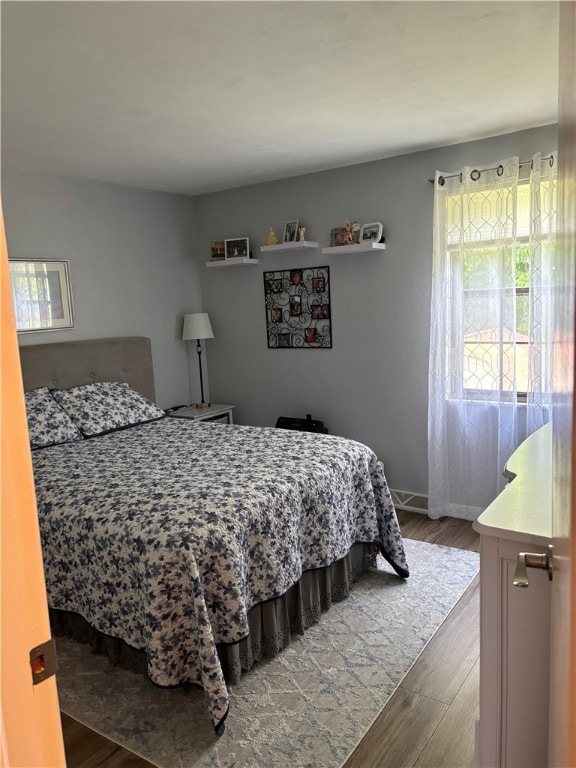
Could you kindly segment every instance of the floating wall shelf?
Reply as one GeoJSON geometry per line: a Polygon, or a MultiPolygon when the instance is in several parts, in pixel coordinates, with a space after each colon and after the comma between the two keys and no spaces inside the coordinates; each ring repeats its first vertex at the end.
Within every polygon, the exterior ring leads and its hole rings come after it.
{"type": "Polygon", "coordinates": [[[366,241],[368,242],[357,243],[349,245],[326,247],[321,250],[323,254],[341,253],[344,254],[373,252],[383,250],[385,250],[385,243],[380,243],[372,241],[366,241]]]}
{"type": "Polygon", "coordinates": [[[273,245],[269,245],[261,246],[260,250],[262,254],[273,254],[278,253],[299,252],[318,248],[318,243],[310,241],[296,241],[294,242],[285,242],[273,245]]]}
{"type": "Polygon", "coordinates": [[[247,257],[238,257],[234,258],[210,261],[206,262],[206,267],[227,267],[243,265],[250,264],[258,264],[258,259],[247,257]]]}

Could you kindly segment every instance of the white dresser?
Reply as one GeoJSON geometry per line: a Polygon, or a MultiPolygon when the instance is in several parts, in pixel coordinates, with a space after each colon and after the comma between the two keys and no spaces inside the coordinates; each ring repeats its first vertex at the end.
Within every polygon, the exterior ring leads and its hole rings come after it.
{"type": "Polygon", "coordinates": [[[477,768],[540,768],[547,765],[548,733],[550,618],[551,589],[547,569],[527,568],[528,588],[512,586],[520,551],[546,555],[551,542],[552,454],[552,427],[548,424],[531,435],[515,452],[507,464],[505,472],[511,482],[473,525],[481,535],[480,718],[477,732],[476,761],[477,768]]]}

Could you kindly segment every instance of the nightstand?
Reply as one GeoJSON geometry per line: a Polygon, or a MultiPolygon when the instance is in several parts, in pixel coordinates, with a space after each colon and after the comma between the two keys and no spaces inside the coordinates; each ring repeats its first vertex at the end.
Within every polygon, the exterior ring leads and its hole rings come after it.
{"type": "Polygon", "coordinates": [[[232,424],[233,420],[232,411],[236,405],[216,404],[212,404],[204,408],[199,408],[194,405],[186,408],[182,408],[167,415],[173,417],[186,418],[198,421],[219,421],[226,419],[226,424],[232,424]]]}

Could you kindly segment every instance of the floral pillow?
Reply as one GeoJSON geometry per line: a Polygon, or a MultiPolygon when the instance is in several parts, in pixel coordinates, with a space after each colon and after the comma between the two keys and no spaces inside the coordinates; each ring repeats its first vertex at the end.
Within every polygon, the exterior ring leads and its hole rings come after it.
{"type": "Polygon", "coordinates": [[[58,404],[47,387],[43,387],[25,392],[25,400],[30,444],[33,449],[80,440],[82,436],[78,429],[67,414],[58,404]]]}
{"type": "Polygon", "coordinates": [[[127,383],[115,382],[100,382],[63,390],[53,390],[52,394],[57,402],[66,412],[84,437],[91,437],[160,418],[166,415],[164,411],[142,395],[131,388],[127,383]]]}

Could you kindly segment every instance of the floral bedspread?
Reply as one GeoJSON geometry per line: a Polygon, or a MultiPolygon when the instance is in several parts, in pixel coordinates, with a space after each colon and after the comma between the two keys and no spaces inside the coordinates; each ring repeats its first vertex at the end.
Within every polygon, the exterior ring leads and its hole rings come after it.
{"type": "Polygon", "coordinates": [[[254,604],[282,595],[308,569],[325,566],[344,556],[355,542],[377,542],[384,556],[402,578],[409,574],[395,511],[381,466],[372,450],[358,442],[333,436],[278,429],[216,424],[169,417],[103,436],[41,449],[32,453],[49,603],[52,608],[77,612],[99,630],[147,652],[150,679],[163,686],[189,682],[203,686],[212,720],[218,730],[226,717],[229,700],[215,644],[237,642],[248,635],[247,613],[254,604]]]}

